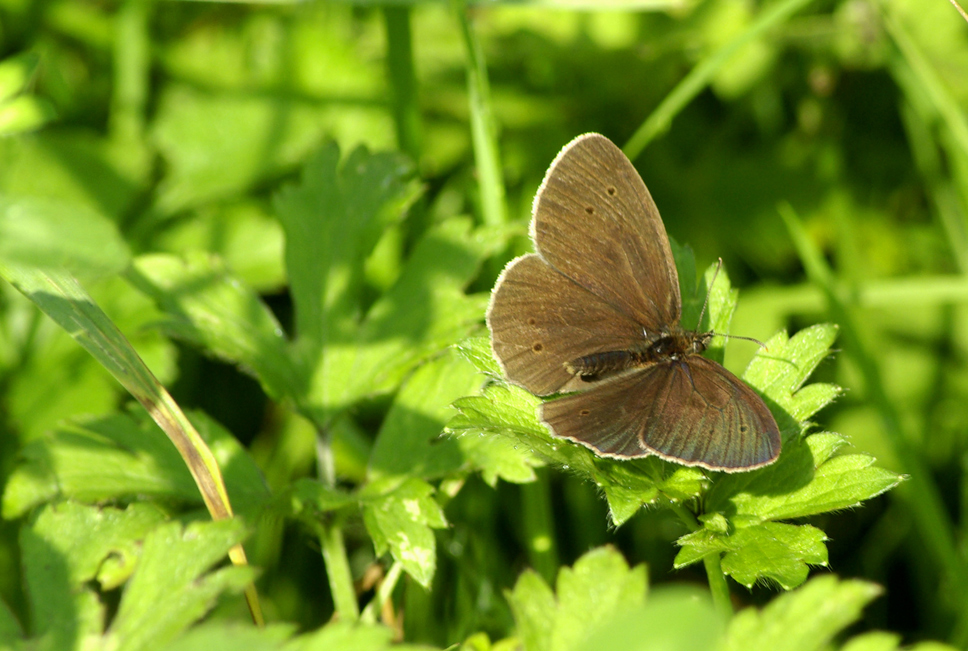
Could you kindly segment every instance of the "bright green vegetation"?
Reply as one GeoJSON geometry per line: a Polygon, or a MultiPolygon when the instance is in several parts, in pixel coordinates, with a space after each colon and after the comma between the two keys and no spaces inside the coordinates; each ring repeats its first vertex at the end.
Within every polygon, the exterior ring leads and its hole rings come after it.
{"type": "Polygon", "coordinates": [[[968,364],[968,24],[946,0],[604,0],[583,13],[570,2],[215,3],[138,0],[0,0],[0,570],[0,647],[56,649],[335,649],[432,648],[549,650],[658,649],[882,650],[968,647],[968,364]],[[547,167],[563,144],[587,130],[602,132],[624,148],[648,185],[673,239],[688,328],[710,291],[703,327],[761,339],[766,345],[716,339],[710,352],[764,395],[784,435],[784,454],[768,468],[726,476],[649,458],[619,463],[553,438],[534,416],[538,398],[502,381],[482,321],[490,289],[505,262],[529,249],[530,202],[547,167]],[[267,626],[257,629],[246,607],[253,581],[267,626]],[[724,268],[709,289],[716,257],[724,268]]]}

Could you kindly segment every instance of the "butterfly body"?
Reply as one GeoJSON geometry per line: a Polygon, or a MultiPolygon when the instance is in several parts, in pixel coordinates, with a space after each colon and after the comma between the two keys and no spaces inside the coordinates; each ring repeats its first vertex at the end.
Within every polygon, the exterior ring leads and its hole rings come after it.
{"type": "Polygon", "coordinates": [[[566,394],[542,403],[538,414],[554,435],[583,444],[603,456],[626,458],[653,455],[682,464],[730,472],[749,470],[775,461],[781,446],[779,430],[768,408],[754,391],[720,365],[701,356],[714,334],[687,331],[680,326],[681,302],[677,273],[665,229],[651,196],[626,156],[603,135],[585,134],[566,146],[553,162],[535,199],[530,232],[537,252],[514,259],[497,280],[487,315],[494,353],[508,379],[539,396],[566,394]]]}
{"type": "Polygon", "coordinates": [[[658,363],[676,361],[688,355],[701,354],[707,347],[714,333],[696,333],[683,330],[659,333],[651,339],[644,339],[641,346],[625,350],[607,351],[581,357],[565,363],[566,370],[586,382],[595,382],[622,372],[647,366],[658,363]]]}

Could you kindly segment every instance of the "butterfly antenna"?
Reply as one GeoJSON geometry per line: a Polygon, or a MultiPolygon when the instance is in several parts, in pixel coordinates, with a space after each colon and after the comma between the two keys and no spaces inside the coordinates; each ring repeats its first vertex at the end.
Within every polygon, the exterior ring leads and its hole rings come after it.
{"type": "Polygon", "coordinates": [[[719,258],[714,274],[707,288],[707,293],[698,319],[697,326],[701,327],[702,320],[706,310],[711,292],[711,290],[722,266],[722,259],[719,258]]]}
{"type": "MultiPolygon", "coordinates": [[[[702,320],[708,304],[712,288],[722,267],[722,259],[719,257],[716,269],[707,289],[706,297],[699,316],[698,323],[701,327],[702,320]]],[[[751,337],[733,335],[711,332],[715,335],[723,337],[727,339],[737,339],[750,341],[758,344],[763,349],[768,350],[766,344],[759,340],[751,337]]]]}

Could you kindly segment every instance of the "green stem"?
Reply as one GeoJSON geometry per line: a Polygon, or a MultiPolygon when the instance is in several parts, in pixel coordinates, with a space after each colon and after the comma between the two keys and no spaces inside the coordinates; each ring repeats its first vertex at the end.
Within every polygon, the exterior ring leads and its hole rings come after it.
{"type": "Polygon", "coordinates": [[[122,142],[142,143],[145,126],[150,72],[150,47],[149,24],[151,4],[148,0],[128,0],[121,5],[115,20],[115,32],[113,57],[114,79],[111,103],[110,125],[112,136],[122,142]]]}
{"type": "Polygon", "coordinates": [[[401,563],[395,561],[380,585],[375,596],[367,605],[364,609],[360,619],[364,624],[375,624],[377,620],[377,614],[382,611],[384,605],[390,598],[392,593],[402,574],[403,567],[401,563]]]}
{"type": "Polygon", "coordinates": [[[417,95],[417,85],[413,59],[411,21],[411,7],[387,5],[383,9],[387,43],[387,66],[391,95],[391,105],[395,124],[398,146],[404,152],[417,164],[421,156],[421,136],[420,113],[417,95]]]}
{"type": "MultiPolygon", "coordinates": [[[[722,571],[720,553],[708,555],[703,560],[714,604],[718,611],[727,618],[731,616],[733,612],[729,589],[725,576],[722,571]]],[[[678,502],[670,502],[670,507],[684,523],[691,532],[697,531],[701,526],[695,514],[678,502]]]]}
{"type": "Polygon", "coordinates": [[[549,584],[553,584],[559,563],[556,541],[554,534],[550,490],[547,472],[542,469],[537,472],[538,480],[521,486],[524,535],[530,563],[533,569],[539,573],[549,584]]]}
{"type": "Polygon", "coordinates": [[[334,603],[335,610],[341,621],[351,622],[359,619],[360,614],[344,541],[341,523],[338,518],[322,525],[320,533],[320,541],[329,584],[334,603]]]}
{"type": "Polygon", "coordinates": [[[506,194],[502,173],[486,68],[480,43],[471,28],[465,3],[461,0],[450,0],[453,10],[459,25],[465,48],[471,126],[475,161],[480,187],[480,200],[484,223],[493,226],[499,226],[507,223],[506,206],[506,194]]]}
{"type": "Polygon", "coordinates": [[[703,560],[714,605],[719,612],[727,619],[733,615],[733,611],[729,589],[721,564],[721,555],[718,553],[707,555],[703,560]]]}
{"type": "MultiPolygon", "coordinates": [[[[343,621],[356,621],[359,617],[359,609],[342,531],[342,523],[341,518],[335,517],[322,525],[320,533],[321,548],[330,588],[336,612],[343,621]]],[[[316,450],[318,473],[323,484],[330,487],[335,486],[336,478],[331,442],[331,436],[327,428],[317,432],[316,450]]]]}

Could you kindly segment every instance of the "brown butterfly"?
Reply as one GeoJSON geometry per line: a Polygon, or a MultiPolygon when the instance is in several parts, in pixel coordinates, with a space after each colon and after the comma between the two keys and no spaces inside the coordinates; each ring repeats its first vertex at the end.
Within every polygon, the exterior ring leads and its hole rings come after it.
{"type": "Polygon", "coordinates": [[[718,363],[700,356],[715,334],[684,331],[680,324],[681,300],[677,273],[665,228],[645,184],[622,151],[601,134],[586,134],[570,142],[553,161],[534,200],[531,236],[537,252],[517,258],[506,267],[494,287],[487,315],[494,353],[508,379],[539,396],[569,394],[542,403],[538,414],[554,435],[580,443],[605,457],[626,458],[654,455],[676,463],[727,472],[748,471],[774,462],[781,450],[780,432],[772,415],[758,394],[718,363]]]}

